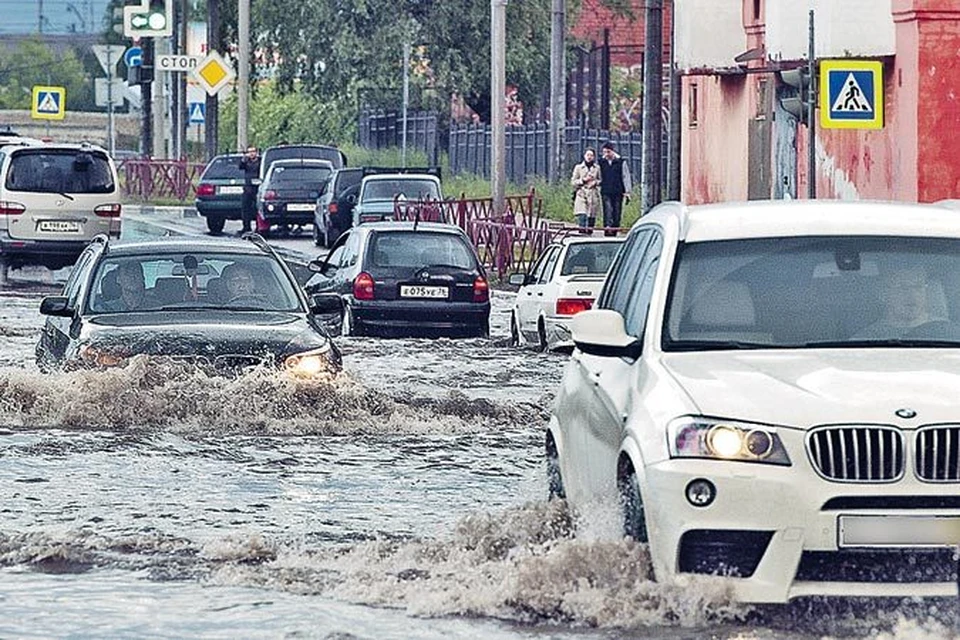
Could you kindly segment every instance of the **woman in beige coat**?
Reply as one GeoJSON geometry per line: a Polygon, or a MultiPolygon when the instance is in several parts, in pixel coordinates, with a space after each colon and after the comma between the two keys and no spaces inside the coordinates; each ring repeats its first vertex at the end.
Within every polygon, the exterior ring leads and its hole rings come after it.
{"type": "Polygon", "coordinates": [[[593,228],[601,202],[600,187],[601,178],[599,165],[595,162],[595,150],[588,147],[584,153],[583,161],[574,167],[571,183],[575,189],[574,194],[574,212],[578,225],[582,228],[593,228]]]}

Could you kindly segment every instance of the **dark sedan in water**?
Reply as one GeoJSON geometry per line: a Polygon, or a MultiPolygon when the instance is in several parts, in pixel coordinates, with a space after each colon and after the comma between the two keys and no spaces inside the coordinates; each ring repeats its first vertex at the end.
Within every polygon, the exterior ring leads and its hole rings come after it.
{"type": "Polygon", "coordinates": [[[215,235],[220,234],[223,230],[226,220],[240,220],[245,176],[239,164],[243,156],[239,154],[226,154],[214,157],[205,168],[200,178],[196,193],[195,205],[199,214],[205,218],[210,232],[215,235]]]}
{"type": "Polygon", "coordinates": [[[406,222],[380,222],[357,226],[339,238],[326,258],[316,260],[310,265],[317,273],[306,285],[308,291],[340,294],[342,300],[341,323],[343,335],[421,335],[450,334],[488,336],[490,311],[489,286],[485,272],[469,239],[457,226],[445,224],[406,222]]]}
{"type": "Polygon", "coordinates": [[[326,375],[340,370],[341,355],[316,315],[339,309],[339,300],[333,296],[306,297],[288,267],[260,237],[252,233],[243,239],[177,238],[137,242],[112,242],[100,235],[84,251],[70,275],[61,295],[43,298],[39,312],[47,317],[35,352],[41,371],[123,365],[134,355],[160,356],[191,364],[211,373],[234,374],[255,366],[275,367],[301,376],[326,375]]]}

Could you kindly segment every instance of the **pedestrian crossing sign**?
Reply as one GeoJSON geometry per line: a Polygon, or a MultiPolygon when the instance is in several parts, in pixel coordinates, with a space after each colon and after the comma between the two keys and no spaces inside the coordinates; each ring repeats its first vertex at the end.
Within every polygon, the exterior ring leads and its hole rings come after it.
{"type": "Polygon", "coordinates": [[[52,120],[63,120],[65,117],[65,88],[56,86],[38,86],[32,87],[32,103],[31,114],[33,119],[52,120]]]}
{"type": "Polygon", "coordinates": [[[200,102],[190,102],[188,109],[188,120],[190,124],[203,124],[205,121],[205,104],[200,102]]]}
{"type": "Polygon", "coordinates": [[[856,60],[822,60],[820,64],[820,101],[821,127],[829,128],[883,129],[883,64],[878,61],[856,60]]]}

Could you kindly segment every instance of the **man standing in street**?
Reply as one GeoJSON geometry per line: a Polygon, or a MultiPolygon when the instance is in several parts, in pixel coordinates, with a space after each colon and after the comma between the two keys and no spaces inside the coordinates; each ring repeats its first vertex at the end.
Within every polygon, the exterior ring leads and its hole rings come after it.
{"type": "Polygon", "coordinates": [[[614,144],[608,141],[604,143],[601,149],[602,157],[600,162],[601,178],[600,182],[605,235],[610,236],[616,235],[615,229],[621,226],[622,208],[625,201],[629,204],[632,182],[628,164],[616,152],[614,144]]]}
{"type": "Polygon", "coordinates": [[[239,164],[240,169],[244,171],[244,181],[242,205],[242,227],[241,234],[251,231],[251,225],[256,215],[256,196],[260,180],[259,178],[261,161],[257,147],[251,145],[247,149],[239,164]]]}

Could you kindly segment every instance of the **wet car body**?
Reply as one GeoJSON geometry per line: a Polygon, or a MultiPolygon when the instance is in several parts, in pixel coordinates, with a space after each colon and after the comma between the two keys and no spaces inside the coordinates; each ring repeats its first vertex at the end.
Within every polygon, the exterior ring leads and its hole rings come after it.
{"type": "Polygon", "coordinates": [[[230,375],[258,366],[282,368],[298,374],[335,373],[341,366],[341,354],[315,315],[315,301],[307,300],[288,268],[258,235],[241,239],[169,239],[162,241],[110,243],[104,238],[97,238],[81,255],[61,295],[44,298],[40,310],[47,318],[36,348],[37,364],[42,371],[123,365],[134,356],[162,357],[192,365],[211,373],[230,375]],[[106,297],[110,275],[120,269],[120,263],[140,260],[147,282],[144,307],[131,311],[108,306],[117,299],[106,297]],[[226,299],[222,275],[230,264],[243,264],[261,276],[264,286],[281,287],[285,293],[274,296],[281,302],[259,302],[253,298],[226,299]],[[196,259],[196,275],[177,267],[196,259]]]}
{"type": "Polygon", "coordinates": [[[269,234],[271,228],[277,226],[285,230],[314,223],[316,201],[323,187],[333,170],[333,166],[329,161],[308,159],[276,160],[268,171],[258,190],[257,199],[257,231],[263,235],[269,234]]]}
{"type": "Polygon", "coordinates": [[[342,299],[341,323],[343,335],[430,335],[443,334],[489,336],[490,300],[486,274],[465,234],[456,226],[436,223],[380,222],[356,226],[337,241],[327,257],[314,261],[311,266],[317,273],[306,285],[309,292],[337,293],[342,299]]]}
{"type": "Polygon", "coordinates": [[[223,231],[225,220],[240,220],[242,216],[242,205],[244,181],[244,173],[239,164],[243,154],[224,154],[214,158],[209,162],[201,176],[195,200],[195,205],[199,214],[205,218],[210,232],[217,235],[223,231]]]}

